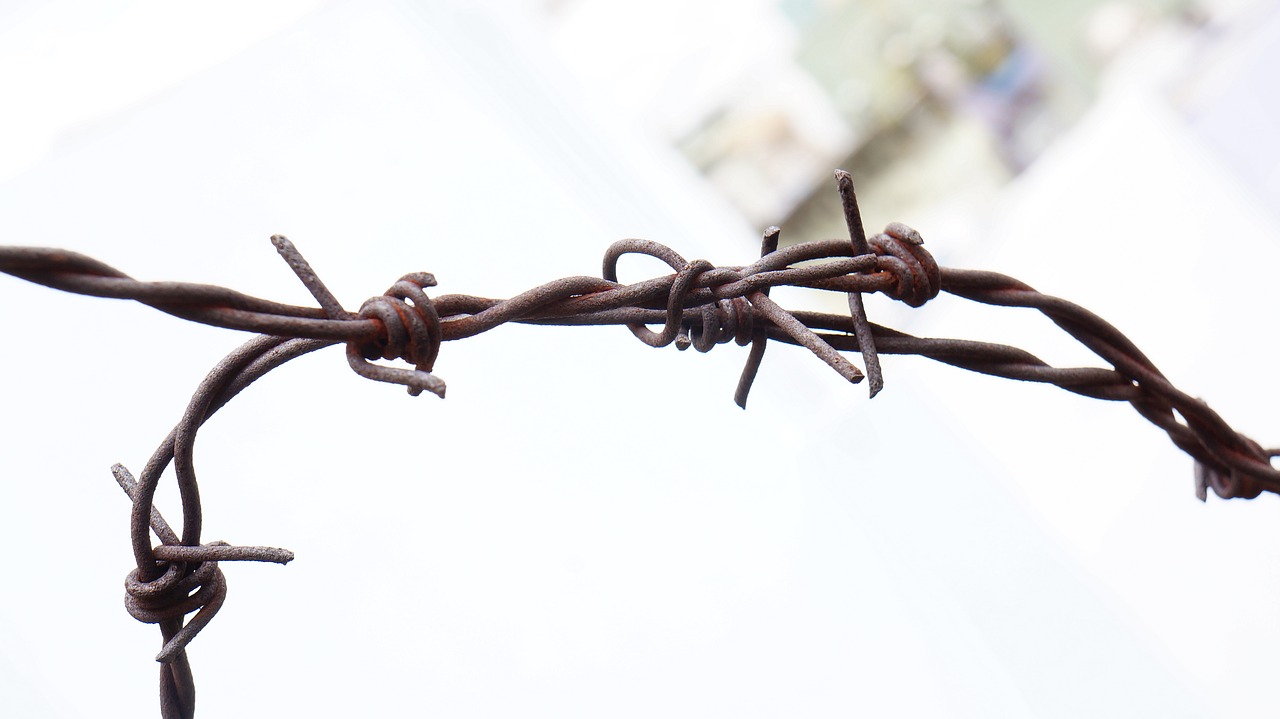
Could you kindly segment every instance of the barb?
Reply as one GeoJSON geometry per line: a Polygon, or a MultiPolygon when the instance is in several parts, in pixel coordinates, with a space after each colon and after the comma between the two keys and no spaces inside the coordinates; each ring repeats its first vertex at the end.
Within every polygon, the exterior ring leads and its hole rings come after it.
{"type": "MultiPolygon", "coordinates": [[[[867,317],[861,293],[857,292],[849,292],[847,299],[854,325],[854,330],[869,376],[869,393],[871,398],[875,397],[883,387],[882,373],[872,331],[867,317]]],[[[871,254],[872,250],[868,244],[858,205],[851,175],[843,170],[836,170],[835,175],[847,226],[849,230],[854,256],[871,254]]]]}
{"type": "Polygon", "coordinates": [[[1092,312],[999,273],[939,268],[916,231],[897,222],[866,238],[850,175],[838,170],[836,176],[850,238],[801,243],[779,250],[779,228],[765,230],[759,258],[749,265],[718,267],[705,260],[688,261],[670,248],[649,240],[622,240],[607,248],[600,277],[566,277],[504,300],[457,294],[429,297],[425,290],[437,284],[430,273],[410,273],[353,312],[346,311],[287,237],[273,236],[271,241],[320,306],[304,307],[272,302],[213,285],[139,281],[97,260],[70,251],[35,247],[0,247],[0,272],[54,288],[94,296],[134,300],[187,320],[260,334],[220,362],[200,384],[177,426],[159,446],[137,480],[120,464],[111,471],[133,503],[130,532],[137,567],[127,579],[127,609],[135,618],[161,626],[161,708],[164,717],[192,717],[195,689],[184,649],[219,610],[227,589],[220,561],[289,562],[294,555],[283,549],[200,542],[202,519],[192,450],[198,429],[223,405],[260,377],[295,357],[342,342],[351,368],[365,378],[404,385],[413,396],[425,390],[443,398],[446,384],[432,372],[443,342],[474,336],[510,322],[559,325],[623,325],[649,346],[708,351],[731,340],[750,349],[733,400],[744,409],[770,340],[804,346],[853,384],[865,375],[840,352],[860,352],[873,398],[884,385],[879,355],[918,355],[975,372],[1019,380],[1053,384],[1086,397],[1127,402],[1196,460],[1196,493],[1204,501],[1210,487],[1221,498],[1255,498],[1265,491],[1280,493],[1280,472],[1270,463],[1280,450],[1268,450],[1237,432],[1203,402],[1177,389],[1129,339],[1092,312]],[[978,341],[917,337],[869,322],[861,295],[875,291],[918,308],[942,292],[986,304],[1037,309],[1110,367],[1053,367],[1023,349],[978,341]],[[769,298],[771,288],[782,285],[845,293],[850,310],[848,316],[787,310],[769,298]],[[176,531],[152,504],[161,475],[173,463],[182,503],[182,530],[176,531]],[[673,273],[633,284],[618,283],[618,261],[627,254],[646,254],[667,263],[673,273]],[[407,361],[412,370],[370,361],[407,361]]]}

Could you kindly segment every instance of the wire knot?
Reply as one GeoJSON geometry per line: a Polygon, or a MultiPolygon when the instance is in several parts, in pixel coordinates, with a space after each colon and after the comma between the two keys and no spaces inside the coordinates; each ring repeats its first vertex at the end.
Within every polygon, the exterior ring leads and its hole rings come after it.
{"type": "Polygon", "coordinates": [[[683,351],[691,346],[699,352],[709,352],[715,345],[735,341],[740,347],[752,343],[754,323],[751,305],[745,298],[739,296],[731,299],[722,299],[701,306],[700,316],[701,322],[685,322],[674,340],[678,349],[683,351]]]}
{"type": "Polygon", "coordinates": [[[364,303],[357,314],[357,318],[378,321],[384,329],[375,340],[348,344],[348,359],[354,371],[367,378],[407,385],[410,394],[416,396],[425,390],[444,397],[445,383],[431,373],[442,340],[441,325],[438,312],[423,289],[437,284],[433,275],[420,272],[405,275],[382,295],[371,298],[364,303]],[[414,365],[413,371],[375,365],[366,361],[379,358],[393,360],[402,359],[414,365]]]}
{"type": "Polygon", "coordinates": [[[683,267],[673,267],[677,271],[668,292],[666,321],[660,333],[650,330],[642,324],[628,325],[635,336],[652,347],[665,347],[674,341],[680,349],[686,349],[690,343],[688,332],[683,321],[684,310],[690,293],[695,289],[699,276],[715,267],[708,260],[699,259],[685,263],[683,267]]]}
{"type": "Polygon", "coordinates": [[[430,371],[438,354],[441,342],[440,319],[433,304],[423,289],[437,284],[433,274],[420,272],[405,275],[382,295],[370,298],[361,307],[357,315],[360,319],[377,319],[385,327],[385,335],[360,345],[361,355],[367,359],[380,358],[390,360],[403,359],[426,371],[430,371]]]}
{"type": "MultiPolygon", "coordinates": [[[[157,579],[146,581],[141,579],[139,569],[135,568],[127,575],[125,605],[128,613],[139,622],[157,624],[171,620],[180,623],[187,614],[197,612],[196,616],[168,639],[155,659],[162,663],[168,663],[177,657],[191,640],[208,624],[220,609],[226,596],[225,578],[216,561],[200,562],[191,572],[187,562],[157,562],[157,569],[164,568],[163,572],[157,579]]],[[[225,546],[225,542],[214,542],[207,546],[225,546]]]]}
{"type": "Polygon", "coordinates": [[[888,225],[884,232],[869,238],[868,242],[878,258],[878,269],[894,274],[897,285],[884,293],[913,307],[919,307],[937,295],[941,289],[941,272],[934,258],[923,246],[923,240],[917,231],[901,223],[894,222],[888,225]]]}
{"type": "Polygon", "coordinates": [[[439,314],[422,288],[437,285],[434,276],[424,272],[406,274],[382,295],[367,300],[356,315],[349,313],[318,277],[310,265],[289,239],[282,235],[272,235],[271,240],[279,253],[321,306],[330,320],[370,320],[380,325],[382,329],[373,340],[347,342],[347,359],[354,372],[368,379],[405,385],[414,397],[426,389],[443,398],[445,393],[445,383],[431,373],[442,340],[439,314]],[[372,364],[368,360],[380,358],[391,360],[404,359],[416,367],[412,371],[372,364]]]}

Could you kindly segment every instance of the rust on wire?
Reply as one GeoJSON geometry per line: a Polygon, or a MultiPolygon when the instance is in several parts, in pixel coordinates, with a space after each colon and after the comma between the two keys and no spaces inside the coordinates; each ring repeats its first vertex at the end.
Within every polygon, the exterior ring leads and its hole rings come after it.
{"type": "Polygon", "coordinates": [[[1127,402],[1195,460],[1196,495],[1203,501],[1211,488],[1220,498],[1255,498],[1264,491],[1280,493],[1280,472],[1270,463],[1280,450],[1265,448],[1237,432],[1202,401],[1178,390],[1128,338],[1094,313],[999,273],[938,267],[916,230],[896,222],[867,238],[849,173],[835,172],[850,239],[813,241],[779,249],[779,228],[765,230],[759,259],[745,266],[716,266],[705,260],[688,261],[666,245],[638,239],[616,241],[605,253],[601,277],[576,276],[553,281],[504,300],[457,294],[428,297],[437,280],[428,273],[410,273],[353,312],[344,309],[288,238],[273,235],[272,244],[320,305],[314,308],[277,303],[208,284],[139,281],[95,259],[63,249],[0,246],[0,271],[44,286],[85,295],[134,300],[187,320],[260,334],[223,359],[200,384],[177,425],[158,447],[137,478],[120,464],[111,471],[132,502],[130,535],[136,566],[126,580],[126,608],[137,620],[161,626],[161,711],[164,718],[193,717],[196,694],[185,647],[212,619],[224,602],[226,585],[220,561],[290,562],[294,554],[284,549],[201,541],[202,516],[192,452],[198,430],[215,412],[261,376],[303,354],[343,342],[350,368],[363,377],[445,397],[445,382],[433,372],[442,343],[474,336],[509,322],[558,325],[623,325],[649,346],[707,351],[730,340],[750,348],[733,400],[743,408],[770,341],[804,346],[852,384],[867,378],[872,397],[884,386],[879,355],[916,355],[987,375],[1052,384],[1086,397],[1127,402]],[[878,292],[917,308],[943,292],[985,304],[1036,309],[1103,360],[1109,367],[1053,367],[1021,348],[977,341],[917,337],[869,322],[861,295],[878,292]],[[786,310],[769,297],[771,288],[782,285],[845,293],[849,315],[786,310]],[[630,285],[618,283],[617,264],[627,254],[646,254],[667,263],[673,273],[630,285]],[[170,525],[152,503],[160,478],[173,464],[183,513],[179,530],[170,525]],[[844,356],[844,351],[861,353],[866,373],[844,356]],[[410,368],[381,364],[378,360],[407,362],[410,368]]]}

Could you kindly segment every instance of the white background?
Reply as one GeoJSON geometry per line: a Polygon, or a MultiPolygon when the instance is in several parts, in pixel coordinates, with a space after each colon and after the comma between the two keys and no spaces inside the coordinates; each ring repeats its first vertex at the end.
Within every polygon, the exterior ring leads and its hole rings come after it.
{"type": "MultiPolygon", "coordinates": [[[[704,355],[646,348],[621,328],[507,328],[443,347],[436,371],[450,383],[446,402],[358,379],[333,348],[272,373],[207,424],[196,449],[208,540],[290,547],[299,557],[289,566],[227,564],[228,604],[190,648],[202,716],[1188,716],[1272,716],[1280,630],[1274,497],[1202,505],[1193,498],[1190,461],[1129,408],[905,358],[886,358],[887,388],[873,403],[799,348],[771,348],[746,413],[730,400],[744,351],[728,345],[704,355]]],[[[750,261],[759,237],[671,151],[575,88],[520,9],[496,3],[370,3],[223,4],[205,15],[157,4],[11,3],[0,9],[0,78],[7,107],[0,119],[0,243],[68,247],[142,278],[211,282],[284,302],[311,303],[266,240],[287,233],[349,309],[409,271],[433,271],[443,292],[505,297],[560,276],[598,273],[601,253],[615,238],[646,237],[723,265],[750,261]]],[[[157,632],[124,613],[122,580],[130,567],[126,502],[107,470],[117,460],[139,472],[206,370],[246,336],[187,323],[134,304],[72,296],[1,278],[0,539],[7,549],[0,605],[0,702],[6,716],[139,716],[155,710],[157,632]]],[[[1280,227],[1194,128],[1171,109],[1141,57],[1115,72],[1096,107],[1000,198],[1001,213],[980,239],[948,247],[948,226],[915,223],[942,264],[999,270],[1091,308],[1127,332],[1175,382],[1265,444],[1279,442],[1271,319],[1280,227]]],[[[943,298],[917,311],[871,301],[872,318],[917,333],[1012,342],[1059,364],[1091,361],[1035,315],[943,298]]],[[[639,260],[623,267],[625,281],[665,271],[639,260]]],[[[176,499],[167,482],[158,505],[176,523],[176,499]]],[[[802,293],[776,293],[790,307],[806,302],[802,293]]]]}

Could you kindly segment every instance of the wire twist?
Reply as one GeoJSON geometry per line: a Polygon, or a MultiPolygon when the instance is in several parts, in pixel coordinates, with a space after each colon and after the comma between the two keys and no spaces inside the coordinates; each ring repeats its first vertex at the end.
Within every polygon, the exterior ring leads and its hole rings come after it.
{"type": "Polygon", "coordinates": [[[137,479],[120,464],[111,471],[133,503],[129,532],[137,566],[126,578],[126,608],[134,618],[161,627],[161,707],[163,717],[193,717],[194,687],[185,647],[213,619],[226,597],[226,580],[219,563],[230,561],[290,562],[294,554],[278,548],[201,541],[202,516],[192,452],[197,431],[215,412],[257,379],[295,357],[343,342],[349,364],[360,376],[445,396],[445,383],[432,372],[443,342],[476,335],[510,322],[563,325],[624,325],[646,345],[706,351],[731,341],[750,348],[734,399],[743,408],[770,340],[805,346],[851,383],[868,379],[873,398],[883,385],[879,355],[912,354],[993,376],[1052,384],[1086,397],[1127,402],[1196,460],[1196,494],[1204,501],[1210,488],[1221,498],[1255,498],[1265,491],[1280,493],[1280,472],[1270,463],[1280,450],[1268,450],[1236,431],[1202,401],[1179,391],[1127,337],[1090,311],[998,273],[940,268],[915,230],[896,222],[868,239],[863,229],[850,176],[835,173],[850,238],[807,242],[780,249],[777,227],[765,230],[759,258],[749,265],[718,267],[703,259],[688,261],[668,246],[635,238],[614,243],[605,253],[601,277],[566,277],[503,300],[456,294],[429,297],[424,290],[437,284],[430,273],[406,274],[383,294],[367,300],[355,314],[345,310],[290,241],[279,235],[271,237],[276,249],[315,298],[319,308],[280,304],[213,285],[139,281],[97,260],[61,249],[0,246],[0,271],[63,291],[138,301],[170,314],[205,324],[261,333],[222,360],[197,388],[177,426],[158,447],[137,479]],[[1031,353],[1011,346],[966,340],[917,337],[869,322],[861,297],[877,291],[918,308],[943,292],[986,304],[1037,309],[1111,367],[1052,367],[1031,353]],[[844,293],[848,298],[848,315],[785,310],[769,297],[771,288],[784,285],[844,293]],[[650,255],[667,264],[673,273],[630,285],[618,282],[618,262],[626,254],[650,255]],[[182,507],[182,526],[177,532],[153,505],[155,490],[168,465],[173,464],[182,507]],[[854,365],[841,352],[860,352],[867,372],[854,365]],[[370,361],[406,361],[412,370],[370,361]]]}

